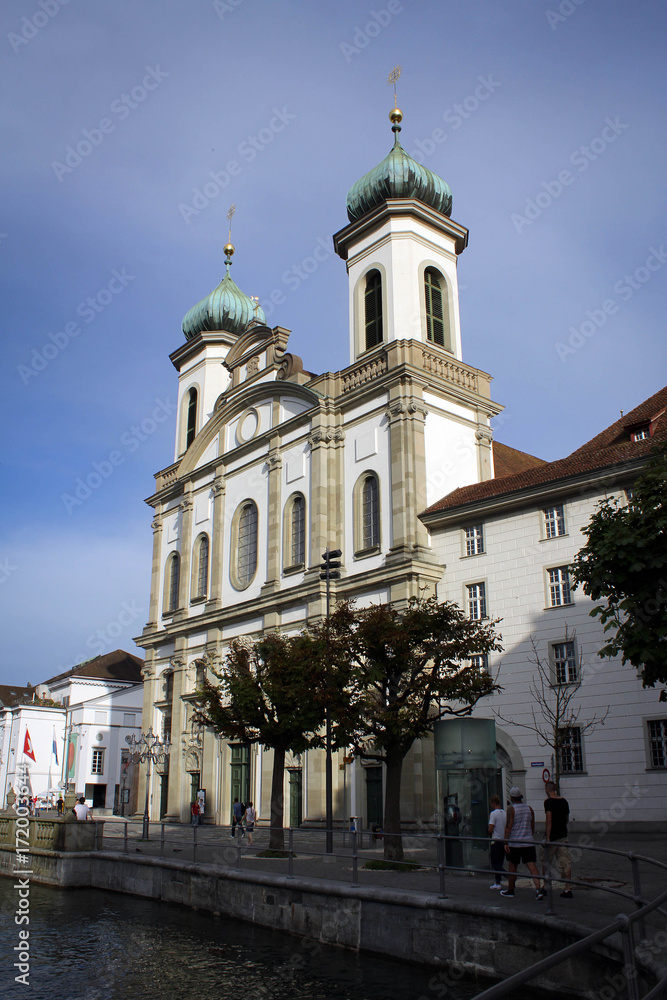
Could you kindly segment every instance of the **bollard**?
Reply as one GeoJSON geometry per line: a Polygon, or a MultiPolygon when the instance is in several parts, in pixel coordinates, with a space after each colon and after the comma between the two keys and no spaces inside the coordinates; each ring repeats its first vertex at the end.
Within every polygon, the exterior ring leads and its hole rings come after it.
{"type": "Polygon", "coordinates": [[[164,858],[165,834],[165,825],[163,821],[161,824],[160,847],[160,856],[164,858]]]}
{"type": "Polygon", "coordinates": [[[124,848],[123,846],[124,853],[128,853],[128,823],[129,822],[125,821],[124,826],[124,848]]]}
{"type": "Polygon", "coordinates": [[[437,836],[437,855],[439,878],[439,898],[446,899],[445,884],[445,862],[444,837],[440,832],[437,836]]]}
{"type": "Polygon", "coordinates": [[[352,848],[352,886],[359,886],[358,877],[358,865],[357,842],[357,836],[356,831],[351,832],[352,848]]]}
{"type": "Polygon", "coordinates": [[[193,862],[197,863],[197,844],[198,846],[197,838],[197,834],[198,826],[194,824],[192,828],[193,832],[193,862]]]}
{"type": "Polygon", "coordinates": [[[293,869],[293,829],[291,826],[288,831],[288,874],[287,878],[294,878],[293,869]]]}

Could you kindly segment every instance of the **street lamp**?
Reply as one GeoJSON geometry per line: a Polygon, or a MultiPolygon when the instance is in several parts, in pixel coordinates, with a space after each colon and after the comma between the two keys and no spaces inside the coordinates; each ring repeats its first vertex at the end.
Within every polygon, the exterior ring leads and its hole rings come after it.
{"type": "Polygon", "coordinates": [[[153,733],[151,726],[146,734],[141,733],[141,737],[138,741],[134,735],[126,736],[125,740],[131,749],[130,758],[133,763],[147,763],[145,808],[143,818],[142,839],[149,840],[149,800],[152,765],[164,763],[169,755],[171,747],[171,743],[168,737],[162,742],[158,736],[153,733]]]}
{"type": "MultiPolygon", "coordinates": [[[[325,849],[327,854],[333,854],[333,791],[332,768],[332,738],[330,708],[327,704],[325,719],[325,744],[326,748],[325,763],[325,812],[326,842],[325,849]]],[[[329,632],[330,608],[330,579],[340,579],[339,569],[341,565],[339,559],[342,555],[342,551],[338,549],[333,550],[327,549],[322,556],[323,561],[320,567],[320,580],[326,581],[326,605],[327,639],[329,632]]]]}

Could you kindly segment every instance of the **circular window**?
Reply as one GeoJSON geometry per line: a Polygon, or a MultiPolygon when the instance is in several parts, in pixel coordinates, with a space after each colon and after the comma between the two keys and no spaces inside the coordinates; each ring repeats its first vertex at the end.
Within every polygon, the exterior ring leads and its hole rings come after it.
{"type": "Polygon", "coordinates": [[[240,417],[237,425],[236,436],[237,443],[240,445],[253,439],[259,431],[260,423],[260,417],[258,411],[253,408],[248,408],[240,417]]]}

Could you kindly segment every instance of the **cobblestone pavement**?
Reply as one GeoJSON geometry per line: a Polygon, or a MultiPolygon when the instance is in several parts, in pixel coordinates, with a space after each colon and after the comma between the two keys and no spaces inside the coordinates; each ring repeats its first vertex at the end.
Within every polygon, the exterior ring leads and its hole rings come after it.
{"type": "MultiPolygon", "coordinates": [[[[667,865],[667,840],[651,834],[617,834],[609,832],[602,836],[574,834],[570,839],[573,854],[573,899],[560,898],[561,885],[554,884],[554,920],[564,919],[592,929],[604,926],[620,913],[631,913],[635,911],[633,873],[628,851],[667,865]],[[588,844],[597,850],[582,849],[588,844]]],[[[251,847],[245,838],[231,839],[229,827],[197,826],[195,851],[193,827],[182,825],[164,825],[164,845],[161,841],[161,824],[151,823],[149,842],[140,840],[142,823],[131,823],[128,829],[128,852],[188,861],[241,871],[266,871],[288,875],[288,859],[258,856],[268,847],[269,830],[261,827],[255,831],[251,847]]],[[[365,869],[367,861],[383,859],[383,847],[366,833],[358,837],[358,884],[440,895],[440,881],[437,869],[437,840],[408,834],[404,839],[405,859],[424,866],[421,870],[395,871],[365,869]]],[[[324,854],[324,835],[321,831],[298,829],[293,832],[293,876],[314,879],[318,878],[351,884],[354,878],[350,835],[334,834],[334,857],[324,854]]],[[[491,890],[492,876],[486,872],[445,871],[445,897],[501,910],[510,909],[525,913],[547,913],[547,902],[536,900],[531,878],[519,877],[514,898],[501,898],[497,890],[491,890]]],[[[667,870],[640,859],[636,866],[643,898],[650,901],[667,889],[667,870]]],[[[667,964],[667,903],[664,916],[655,912],[646,922],[645,937],[656,944],[656,958],[667,964]]],[[[110,821],[105,824],[104,850],[124,850],[122,822],[110,821]]]]}

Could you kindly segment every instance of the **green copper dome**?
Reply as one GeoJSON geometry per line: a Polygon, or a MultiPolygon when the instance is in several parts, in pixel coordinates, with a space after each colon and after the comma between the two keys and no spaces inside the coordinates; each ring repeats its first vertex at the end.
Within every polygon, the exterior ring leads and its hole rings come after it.
{"type": "Polygon", "coordinates": [[[347,195],[347,213],[351,222],[356,220],[387,199],[398,198],[415,198],[448,217],[451,213],[452,205],[452,196],[450,188],[444,180],[417,162],[408,155],[399,142],[398,135],[400,128],[398,118],[393,127],[395,134],[395,143],[389,154],[372,170],[365,175],[352,186],[347,195]]]}
{"type": "Polygon", "coordinates": [[[187,340],[191,340],[203,331],[223,330],[238,335],[242,334],[250,321],[256,319],[262,323],[266,323],[266,317],[261,307],[239,289],[231,277],[229,269],[232,264],[229,253],[226,262],[227,272],[221,282],[210,294],[189,310],[183,320],[182,328],[187,340]]]}

